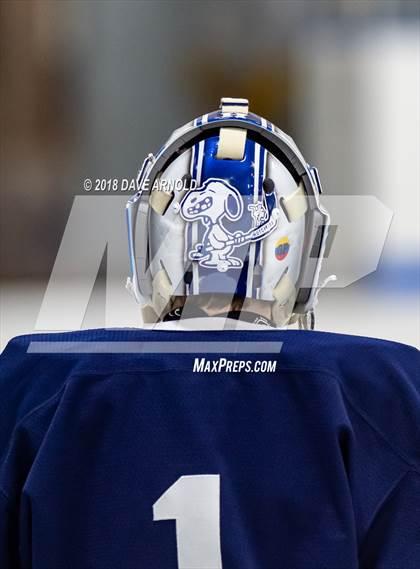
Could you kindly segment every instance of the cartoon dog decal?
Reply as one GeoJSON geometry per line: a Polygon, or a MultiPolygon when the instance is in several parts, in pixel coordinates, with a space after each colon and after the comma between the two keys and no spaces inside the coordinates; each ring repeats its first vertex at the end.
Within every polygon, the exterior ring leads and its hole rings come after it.
{"type": "MultiPolygon", "coordinates": [[[[239,220],[242,216],[244,208],[242,196],[237,189],[224,180],[210,177],[201,187],[187,192],[180,204],[180,214],[185,221],[192,222],[201,221],[205,228],[202,240],[188,254],[189,260],[198,261],[201,266],[216,269],[221,272],[225,272],[230,268],[239,268],[243,267],[243,261],[233,255],[233,251],[246,243],[258,241],[268,235],[277,225],[278,209],[273,207],[267,210],[266,203],[259,202],[248,205],[248,209],[251,213],[253,225],[248,232],[239,231],[232,233],[224,225],[222,220],[226,219],[232,222],[239,220]]],[[[277,205],[274,191],[272,195],[273,204],[277,205]]]]}

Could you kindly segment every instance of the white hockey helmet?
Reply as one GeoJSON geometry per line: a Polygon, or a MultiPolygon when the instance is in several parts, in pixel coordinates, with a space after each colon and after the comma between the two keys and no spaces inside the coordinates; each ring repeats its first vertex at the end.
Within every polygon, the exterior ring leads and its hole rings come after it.
{"type": "Polygon", "coordinates": [[[169,309],[173,298],[213,293],[271,302],[271,320],[279,327],[313,314],[319,272],[329,224],[329,215],[319,204],[321,189],[317,170],[306,163],[292,139],[265,119],[249,112],[247,99],[222,98],[219,110],[198,118],[175,131],[156,155],[149,154],[138,175],[138,191],[127,203],[129,250],[132,274],[126,285],[144,309],[143,316],[147,322],[160,320],[169,309]]]}

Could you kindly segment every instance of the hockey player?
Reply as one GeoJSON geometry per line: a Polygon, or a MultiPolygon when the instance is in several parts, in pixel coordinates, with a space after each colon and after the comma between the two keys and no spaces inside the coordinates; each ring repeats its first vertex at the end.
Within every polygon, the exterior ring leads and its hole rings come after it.
{"type": "Polygon", "coordinates": [[[22,336],[11,341],[2,356],[0,372],[0,568],[54,569],[419,569],[420,563],[420,440],[419,355],[416,349],[392,342],[312,331],[320,267],[329,225],[328,213],[320,206],[320,185],[316,170],[308,166],[292,140],[269,122],[249,112],[246,99],[223,99],[219,111],[206,115],[178,130],[155,156],[149,154],[138,177],[139,190],[127,206],[131,275],[127,284],[141,307],[145,329],[101,330],[22,336]],[[286,329],[297,322],[303,330],[286,329]]]}

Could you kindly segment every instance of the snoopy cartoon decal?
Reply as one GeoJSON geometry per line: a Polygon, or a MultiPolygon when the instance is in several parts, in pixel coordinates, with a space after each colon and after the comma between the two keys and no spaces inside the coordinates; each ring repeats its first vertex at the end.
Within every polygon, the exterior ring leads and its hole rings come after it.
{"type": "Polygon", "coordinates": [[[202,267],[215,268],[220,272],[224,272],[231,268],[241,269],[243,265],[243,261],[233,255],[235,249],[247,243],[259,241],[271,233],[276,226],[279,213],[277,206],[276,195],[274,190],[267,197],[263,192],[264,200],[249,204],[247,208],[251,215],[252,221],[252,227],[247,231],[237,231],[232,233],[223,225],[223,220],[237,221],[243,216],[244,206],[242,197],[237,189],[224,180],[215,178],[211,178],[206,180],[201,187],[187,192],[180,204],[180,215],[185,221],[192,222],[201,221],[205,228],[201,241],[188,254],[188,258],[193,261],[197,261],[202,267]]]}

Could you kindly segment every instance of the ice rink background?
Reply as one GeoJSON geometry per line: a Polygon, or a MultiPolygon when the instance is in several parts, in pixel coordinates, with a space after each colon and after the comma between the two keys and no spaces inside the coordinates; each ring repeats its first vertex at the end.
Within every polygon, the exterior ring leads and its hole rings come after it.
{"type": "MultiPolygon", "coordinates": [[[[252,110],[269,118],[294,138],[307,160],[319,168],[325,195],[374,195],[395,213],[377,271],[345,289],[324,290],[317,311],[317,329],[385,338],[419,346],[419,293],[419,3],[399,1],[302,2],[44,2],[1,3],[0,34],[1,112],[0,259],[0,348],[13,336],[33,330],[75,195],[84,195],[83,179],[133,178],[147,152],[156,151],[174,128],[201,114],[216,108],[221,95],[249,97],[252,110]]],[[[104,288],[99,278],[82,327],[94,327],[104,325],[104,288]]],[[[350,266],[364,253],[349,241],[345,254],[350,266]]],[[[61,311],[65,320],[72,280],[63,289],[61,311]]],[[[129,270],[126,250],[121,252],[129,270]]],[[[358,218],[353,219],[355,233],[358,229],[358,218]]]]}

